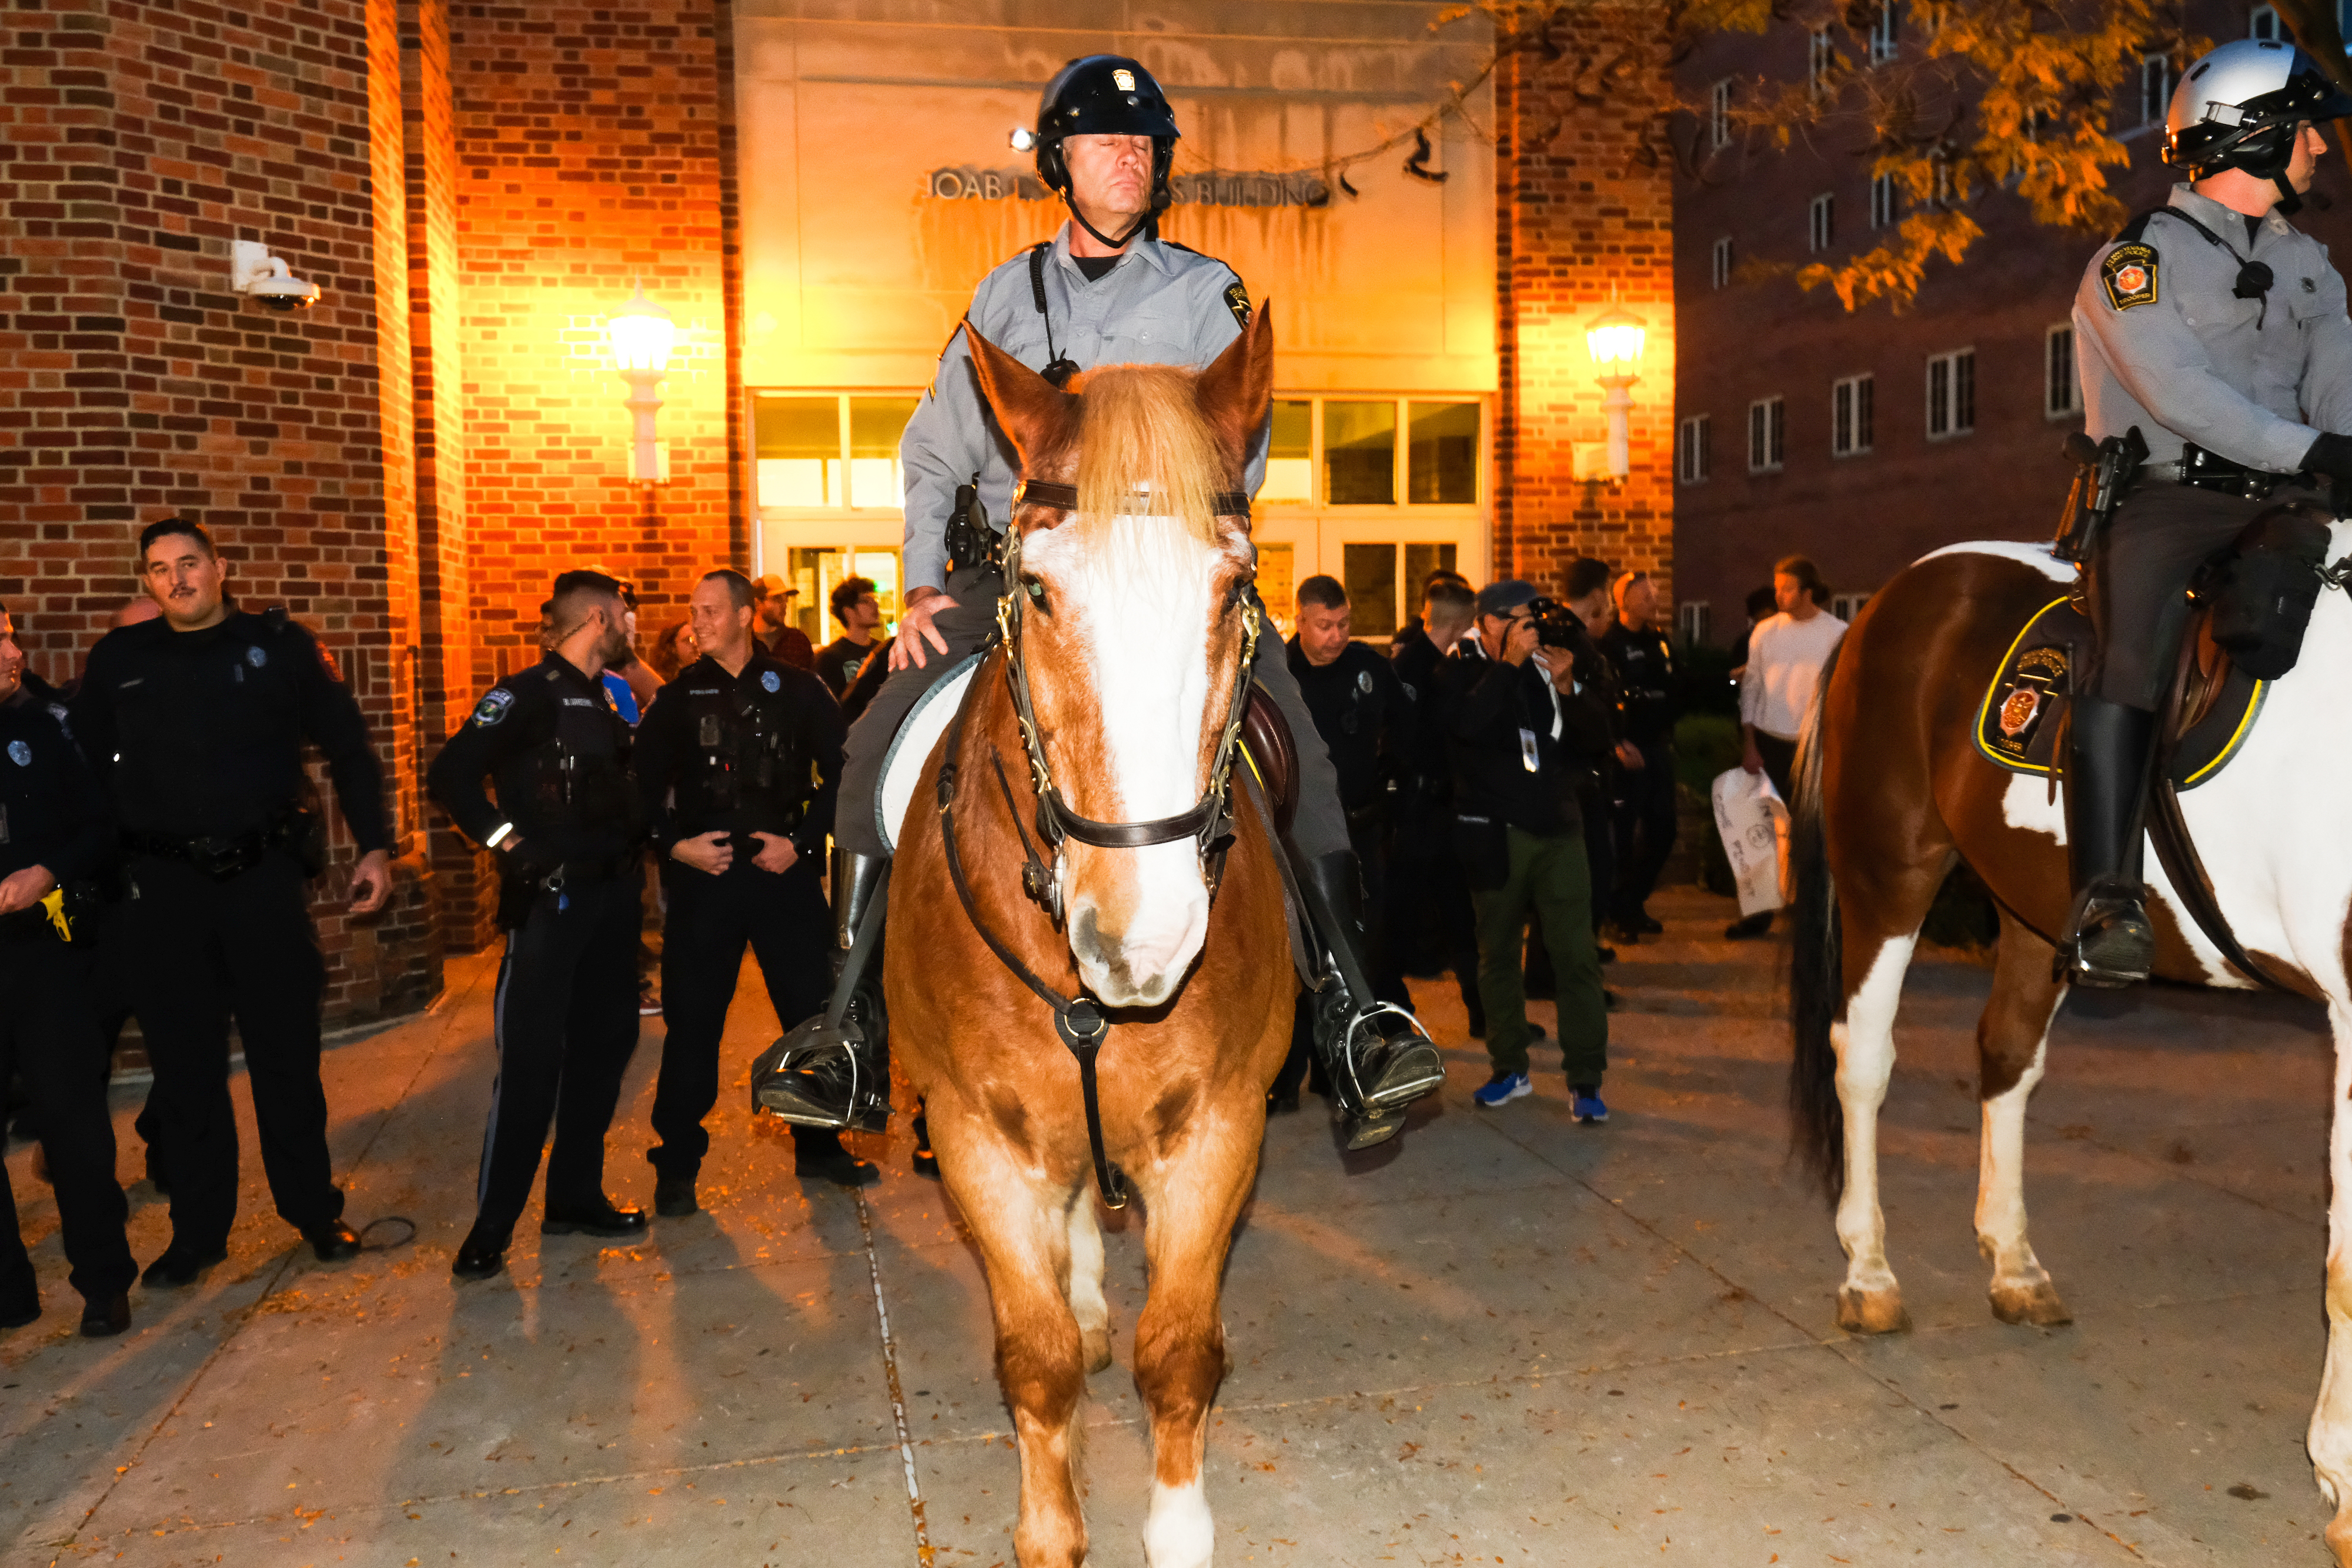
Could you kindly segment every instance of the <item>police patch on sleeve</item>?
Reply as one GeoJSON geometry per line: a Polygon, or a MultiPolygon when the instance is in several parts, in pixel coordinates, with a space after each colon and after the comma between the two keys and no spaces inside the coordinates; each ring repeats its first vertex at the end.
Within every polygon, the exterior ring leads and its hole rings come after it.
{"type": "Polygon", "coordinates": [[[761,679],[761,685],[765,691],[773,694],[780,690],[781,681],[779,674],[772,669],[762,673],[761,679]]]}
{"type": "Polygon", "coordinates": [[[472,715],[471,723],[478,727],[491,727],[502,721],[513,701],[512,693],[501,687],[492,689],[484,695],[472,715]]]}
{"type": "Polygon", "coordinates": [[[19,768],[31,766],[32,753],[26,742],[21,739],[15,739],[8,742],[7,752],[10,758],[19,768]]]}
{"type": "Polygon", "coordinates": [[[1252,312],[1249,296],[1244,285],[1237,278],[1223,291],[1223,298],[1240,328],[1247,329],[1252,312]]]}
{"type": "Polygon", "coordinates": [[[2120,311],[2156,302],[2158,297],[2158,254],[2150,246],[2136,242],[2116,246],[2101,266],[2101,282],[2112,307],[2120,311]]]}

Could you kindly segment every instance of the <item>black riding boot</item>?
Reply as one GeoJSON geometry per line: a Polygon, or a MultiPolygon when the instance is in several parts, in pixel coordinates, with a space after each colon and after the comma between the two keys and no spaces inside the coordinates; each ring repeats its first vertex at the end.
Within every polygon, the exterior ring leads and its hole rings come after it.
{"type": "Polygon", "coordinates": [[[2059,952],[2060,973],[2074,984],[2111,988],[2147,979],[2154,958],[2153,932],[2146,911],[2142,873],[2144,835],[2143,817],[2156,719],[2153,713],[2079,695],[2074,699],[2063,787],[2075,897],[2059,952]]]}
{"type": "Polygon", "coordinates": [[[879,949],[884,908],[877,896],[886,886],[889,860],[835,848],[830,864],[835,940],[831,957],[835,988],[825,1011],[797,1025],[754,1062],[751,1078],[753,1103],[791,1124],[825,1129],[882,1131],[888,1118],[887,1025],[878,985],[872,980],[873,956],[879,949]]]}
{"type": "Polygon", "coordinates": [[[1444,1070],[1435,1048],[1411,1012],[1377,1000],[1370,985],[1360,870],[1354,853],[1339,851],[1295,866],[1311,920],[1326,948],[1328,974],[1315,998],[1315,1043],[1318,1055],[1348,1122],[1348,1147],[1360,1149],[1387,1140],[1402,1129],[1406,1105],[1442,1084],[1444,1070]]]}

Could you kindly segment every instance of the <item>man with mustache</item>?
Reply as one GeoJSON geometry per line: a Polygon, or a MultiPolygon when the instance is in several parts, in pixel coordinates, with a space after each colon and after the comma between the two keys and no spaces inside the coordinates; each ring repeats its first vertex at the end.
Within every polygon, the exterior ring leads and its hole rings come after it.
{"type": "Polygon", "coordinates": [[[324,864],[325,821],[303,805],[305,742],[323,752],[347,825],[362,854],[351,878],[351,914],[364,917],[384,907],[392,886],[382,769],[357,705],[318,641],[278,607],[257,615],[237,609],[224,591],[229,568],[200,523],[175,517],[149,525],[140,537],[140,577],[163,615],[111,632],[95,646],[68,714],[74,737],[110,792],[121,825],[130,892],[116,922],[131,958],[131,998],[152,1059],[173,1240],[142,1277],[149,1287],[187,1285],[224,1257],[236,1207],[238,1140],[227,1081],[227,1019],[234,1014],[243,1045],[266,1172],[277,1208],[325,1261],[350,1258],[360,1249],[331,1175],[320,1058],[325,966],[310,920],[307,884],[324,864]]]}

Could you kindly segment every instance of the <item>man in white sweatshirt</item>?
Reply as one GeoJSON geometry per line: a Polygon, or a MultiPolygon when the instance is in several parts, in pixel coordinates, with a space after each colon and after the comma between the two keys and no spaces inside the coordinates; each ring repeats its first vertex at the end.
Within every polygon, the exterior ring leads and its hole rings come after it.
{"type": "MultiPolygon", "coordinates": [[[[1778,612],[1753,629],[1741,683],[1740,711],[1744,768],[1767,775],[1784,800],[1792,798],[1791,771],[1798,744],[1824,665],[1848,625],[1821,607],[1826,594],[1814,564],[1805,556],[1791,555],[1775,563],[1773,580],[1778,612]]],[[[1733,923],[1725,936],[1736,940],[1762,935],[1771,927],[1771,912],[1765,911],[1733,923]]]]}

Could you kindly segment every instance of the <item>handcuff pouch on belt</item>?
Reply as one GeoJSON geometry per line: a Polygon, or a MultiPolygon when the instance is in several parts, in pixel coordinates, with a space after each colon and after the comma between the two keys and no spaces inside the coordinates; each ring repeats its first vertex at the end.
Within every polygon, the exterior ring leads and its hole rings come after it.
{"type": "Polygon", "coordinates": [[[2138,427],[2134,424],[2124,436],[2110,436],[2095,443],[2082,431],[2067,436],[2063,452],[2078,467],[2051,549],[2061,561],[2079,563],[2091,559],[2099,538],[2147,458],[2149,450],[2138,427]]]}

